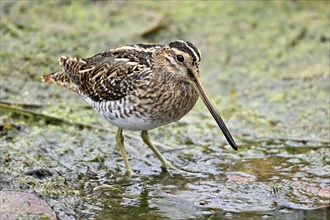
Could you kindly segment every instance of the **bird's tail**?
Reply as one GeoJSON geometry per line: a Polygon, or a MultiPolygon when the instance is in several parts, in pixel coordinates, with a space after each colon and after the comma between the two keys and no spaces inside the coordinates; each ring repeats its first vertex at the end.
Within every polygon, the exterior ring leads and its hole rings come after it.
{"type": "Polygon", "coordinates": [[[75,92],[79,92],[79,86],[81,81],[81,77],[88,72],[93,70],[95,67],[93,66],[89,67],[88,65],[85,69],[85,66],[86,62],[82,59],[67,57],[63,56],[59,58],[60,67],[61,65],[62,69],[61,71],[60,71],[48,74],[42,76],[42,81],[48,83],[56,83],[61,86],[69,89],[75,92]]]}
{"type": "Polygon", "coordinates": [[[53,76],[59,73],[57,72],[53,72],[55,73],[52,73],[41,76],[41,81],[44,82],[48,83],[52,83],[56,82],[53,76]]]}
{"type": "Polygon", "coordinates": [[[41,76],[41,81],[43,82],[50,83],[54,83],[58,84],[58,85],[69,89],[74,92],[79,93],[79,89],[78,85],[74,83],[70,77],[63,71],[58,71],[60,72],[56,72],[48,74],[41,76]]]}

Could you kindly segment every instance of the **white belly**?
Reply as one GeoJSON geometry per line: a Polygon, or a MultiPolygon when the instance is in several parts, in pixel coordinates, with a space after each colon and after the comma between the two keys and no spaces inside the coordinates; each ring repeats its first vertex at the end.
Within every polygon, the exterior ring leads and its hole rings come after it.
{"type": "MultiPolygon", "coordinates": [[[[94,109],[98,113],[103,117],[110,123],[121,129],[126,129],[136,131],[146,130],[150,130],[161,126],[170,123],[170,121],[167,122],[153,121],[138,114],[133,112],[124,116],[122,110],[123,112],[124,107],[119,104],[118,102],[114,101],[95,102],[88,97],[84,96],[83,97],[94,109]]],[[[125,108],[130,108],[131,107],[126,104],[125,108]]]]}
{"type": "Polygon", "coordinates": [[[129,116],[124,119],[122,118],[113,118],[113,115],[106,113],[102,114],[102,115],[107,121],[116,126],[119,128],[131,130],[135,131],[146,130],[150,130],[161,126],[164,125],[163,123],[155,122],[148,121],[137,117],[134,115],[129,116]]]}

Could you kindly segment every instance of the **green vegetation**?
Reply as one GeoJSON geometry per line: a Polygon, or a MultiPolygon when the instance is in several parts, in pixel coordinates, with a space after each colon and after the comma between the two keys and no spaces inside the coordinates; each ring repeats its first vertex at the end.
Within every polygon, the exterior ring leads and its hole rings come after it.
{"type": "MultiPolygon", "coordinates": [[[[293,210],[288,213],[297,213],[299,209],[319,208],[329,203],[330,190],[328,184],[329,175],[330,119],[330,77],[329,64],[330,20],[329,1],[106,1],[1,1],[0,47],[0,84],[0,190],[15,190],[36,193],[49,203],[60,218],[116,218],[129,219],[133,216],[142,219],[155,219],[201,217],[217,218],[231,211],[237,212],[246,217],[278,214],[273,199],[267,196],[272,187],[280,188],[280,194],[293,210]],[[126,132],[132,167],[141,175],[131,179],[124,176],[124,168],[114,140],[114,128],[97,115],[79,96],[57,86],[42,83],[39,76],[59,69],[58,58],[62,55],[78,57],[87,57],[97,52],[127,44],[147,42],[167,43],[175,39],[182,39],[190,41],[199,47],[202,53],[201,78],[234,137],[240,145],[238,152],[233,152],[203,105],[199,102],[192,112],[180,121],[150,132],[152,138],[160,143],[179,148],[163,154],[178,166],[204,173],[195,177],[176,173],[176,179],[167,178],[165,173],[160,173],[159,164],[139,139],[137,133],[126,132]],[[38,172],[40,176],[24,175],[25,172],[42,168],[50,172],[38,172]]],[[[239,214],[230,214],[235,220],[239,214]]],[[[319,215],[313,211],[308,216],[319,215]]]]}

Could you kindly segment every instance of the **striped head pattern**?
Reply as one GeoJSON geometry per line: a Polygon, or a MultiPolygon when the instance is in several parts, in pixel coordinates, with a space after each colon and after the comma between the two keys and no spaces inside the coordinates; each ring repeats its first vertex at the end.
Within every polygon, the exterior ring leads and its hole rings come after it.
{"type": "Polygon", "coordinates": [[[198,48],[191,43],[186,41],[180,40],[175,41],[171,42],[159,50],[161,51],[156,55],[161,63],[162,68],[167,71],[169,77],[173,77],[180,81],[192,82],[196,75],[199,75],[199,67],[201,59],[201,54],[198,48]]]}
{"type": "Polygon", "coordinates": [[[238,150],[235,142],[228,130],[219,113],[214,106],[206,92],[204,87],[200,79],[199,70],[199,65],[201,61],[201,54],[198,48],[189,42],[180,40],[176,40],[168,44],[169,53],[165,53],[165,59],[168,61],[170,68],[174,69],[179,76],[178,77],[183,81],[190,82],[193,86],[208,109],[214,118],[220,128],[224,134],[229,143],[233,149],[238,150]]]}

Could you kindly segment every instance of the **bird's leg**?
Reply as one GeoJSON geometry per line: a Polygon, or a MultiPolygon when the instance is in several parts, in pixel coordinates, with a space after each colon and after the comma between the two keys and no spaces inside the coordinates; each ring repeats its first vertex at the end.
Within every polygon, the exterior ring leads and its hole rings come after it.
{"type": "Polygon", "coordinates": [[[147,130],[145,130],[141,132],[141,135],[142,139],[147,146],[153,151],[156,156],[161,162],[162,163],[162,167],[172,176],[172,175],[169,169],[171,168],[172,169],[187,173],[190,173],[186,171],[176,167],[170,163],[167,159],[164,158],[156,147],[151,143],[149,135],[147,130]]]}
{"type": "Polygon", "coordinates": [[[133,172],[130,166],[128,161],[126,152],[124,146],[124,138],[122,132],[124,130],[119,128],[116,135],[116,142],[119,148],[121,156],[122,156],[127,172],[127,173],[130,177],[133,173],[133,172]]]}

